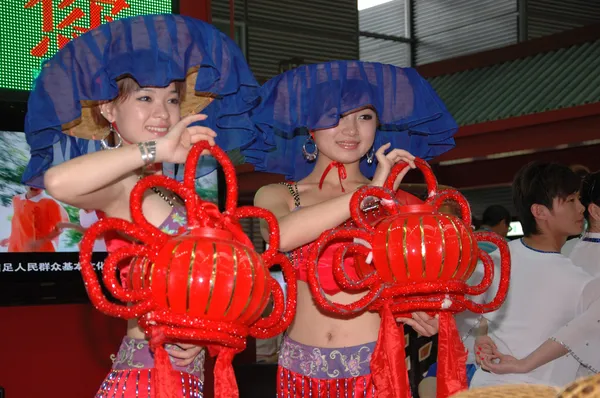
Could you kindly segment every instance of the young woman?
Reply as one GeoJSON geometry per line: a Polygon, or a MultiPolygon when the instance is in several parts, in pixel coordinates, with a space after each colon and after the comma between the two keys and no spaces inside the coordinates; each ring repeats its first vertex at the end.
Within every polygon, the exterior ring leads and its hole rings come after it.
{"type": "MultiPolygon", "coordinates": [[[[323,312],[316,306],[307,283],[306,254],[322,232],[345,223],[350,217],[349,203],[352,195],[359,187],[366,185],[382,186],[394,164],[407,161],[414,169],[413,154],[428,159],[452,148],[456,125],[431,87],[414,70],[372,63],[338,61],[329,63],[304,66],[275,77],[261,88],[262,103],[252,114],[260,129],[275,140],[277,150],[262,154],[264,159],[256,165],[258,170],[285,174],[289,182],[279,185],[268,185],[257,191],[255,205],[272,211],[278,218],[281,230],[281,250],[289,252],[298,272],[298,290],[297,313],[280,350],[278,388],[280,397],[338,396],[373,397],[378,381],[372,382],[370,365],[380,327],[380,315],[367,312],[355,317],[342,319],[323,312]]],[[[327,294],[336,302],[351,303],[365,293],[351,294],[342,291],[333,279],[331,266],[332,252],[328,249],[319,264],[319,277],[327,294]]],[[[437,321],[424,314],[413,314],[414,319],[401,319],[422,334],[431,335],[437,332],[437,321]]],[[[396,181],[398,187],[403,174],[396,181]]],[[[377,217],[377,208],[372,216],[377,217]]]]}
{"type": "MultiPolygon", "coordinates": [[[[72,41],[44,65],[29,100],[26,134],[31,148],[32,158],[24,177],[26,183],[45,187],[50,194],[59,200],[80,208],[97,210],[106,216],[131,220],[129,200],[133,187],[142,176],[165,172],[170,175],[178,174],[174,165],[184,163],[191,146],[202,139],[228,150],[256,141],[247,112],[256,104],[258,87],[238,48],[214,27],[190,18],[173,15],[152,15],[120,20],[100,27],[72,41]],[[199,121],[205,124],[191,126],[199,121]]],[[[142,331],[135,320],[129,322],[127,333],[113,362],[113,369],[102,385],[97,397],[119,396],[128,397],[154,396],[152,381],[153,355],[142,331]]],[[[185,210],[179,198],[170,192],[156,189],[146,193],[142,207],[148,221],[170,234],[187,225],[185,210]]],[[[174,369],[180,372],[182,396],[192,397],[202,396],[203,349],[186,343],[168,347],[174,369]]],[[[128,243],[123,236],[113,236],[108,239],[108,251],[128,243]]],[[[122,283],[128,283],[126,266],[121,272],[122,283]]]]}

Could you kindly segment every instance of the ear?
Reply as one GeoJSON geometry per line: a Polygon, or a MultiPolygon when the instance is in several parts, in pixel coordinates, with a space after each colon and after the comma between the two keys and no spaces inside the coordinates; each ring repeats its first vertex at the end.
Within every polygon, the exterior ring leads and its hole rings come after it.
{"type": "Polygon", "coordinates": [[[103,117],[110,123],[114,122],[116,118],[114,114],[115,109],[114,106],[113,101],[105,103],[99,105],[100,112],[103,117]]]}
{"type": "Polygon", "coordinates": [[[600,221],[600,206],[597,205],[593,203],[591,203],[588,207],[588,211],[591,217],[596,221],[600,221]]]}
{"type": "Polygon", "coordinates": [[[550,215],[550,211],[546,206],[539,204],[532,204],[530,210],[535,219],[539,219],[544,220],[548,219],[550,215]]]}

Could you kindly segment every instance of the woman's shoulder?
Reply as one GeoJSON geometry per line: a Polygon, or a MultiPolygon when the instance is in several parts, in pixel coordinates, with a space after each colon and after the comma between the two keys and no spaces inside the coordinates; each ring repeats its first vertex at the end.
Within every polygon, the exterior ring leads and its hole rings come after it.
{"type": "Polygon", "coordinates": [[[288,192],[290,188],[295,189],[298,185],[294,182],[289,182],[285,181],[287,182],[274,183],[262,186],[263,187],[259,188],[255,195],[255,198],[260,196],[269,195],[275,193],[284,192],[288,192]]]}
{"type": "Polygon", "coordinates": [[[293,202],[293,192],[296,192],[296,188],[295,183],[291,183],[275,183],[266,185],[260,188],[256,193],[254,197],[254,205],[263,208],[270,210],[274,210],[276,208],[282,208],[284,205],[288,210],[291,208],[289,204],[293,202]]]}

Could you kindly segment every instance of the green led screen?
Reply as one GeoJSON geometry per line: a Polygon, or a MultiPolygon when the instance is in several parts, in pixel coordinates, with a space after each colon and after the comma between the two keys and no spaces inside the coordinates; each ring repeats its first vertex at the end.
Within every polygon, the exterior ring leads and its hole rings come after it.
{"type": "Polygon", "coordinates": [[[0,0],[0,88],[18,90],[30,90],[33,80],[37,76],[43,60],[52,56],[71,39],[103,23],[116,19],[138,15],[161,13],[171,13],[173,0],[0,0]]]}

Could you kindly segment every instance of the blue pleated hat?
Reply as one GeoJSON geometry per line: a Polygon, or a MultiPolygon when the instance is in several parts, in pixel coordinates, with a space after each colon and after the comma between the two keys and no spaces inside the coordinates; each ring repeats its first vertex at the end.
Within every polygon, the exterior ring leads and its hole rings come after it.
{"type": "MultiPolygon", "coordinates": [[[[257,171],[284,174],[287,179],[297,181],[305,177],[312,171],[314,165],[303,158],[302,149],[310,131],[334,127],[339,123],[340,116],[357,109],[368,106],[374,108],[380,121],[373,146],[377,148],[390,141],[393,148],[401,148],[409,151],[416,156],[429,160],[455,147],[453,137],[458,127],[442,101],[427,81],[411,68],[402,68],[384,64],[355,61],[335,61],[328,63],[305,65],[277,76],[265,83],[260,90],[262,103],[252,111],[252,117],[258,128],[276,144],[276,149],[269,151],[248,151],[245,158],[254,164],[257,171]]],[[[364,175],[371,179],[376,168],[376,160],[371,166],[363,159],[360,166],[364,175]]]]}
{"type": "MultiPolygon", "coordinates": [[[[201,111],[209,116],[207,120],[198,123],[212,128],[218,133],[217,144],[226,151],[235,149],[250,150],[254,154],[272,146],[263,140],[264,135],[258,134],[248,112],[259,103],[258,85],[237,45],[212,25],[189,17],[169,14],[139,16],[122,19],[103,25],[71,41],[50,59],[45,62],[30,94],[25,124],[25,131],[31,154],[31,159],[23,175],[23,183],[43,188],[43,174],[51,167],[81,155],[101,150],[100,141],[108,132],[91,122],[91,108],[100,102],[115,99],[118,94],[117,80],[125,76],[134,78],[140,86],[167,87],[173,80],[186,80],[186,96],[182,103],[182,114],[201,111]]],[[[165,175],[181,178],[184,170],[180,165],[163,164],[165,175]]],[[[198,177],[215,169],[215,162],[207,158],[199,165],[198,177]]]]}

